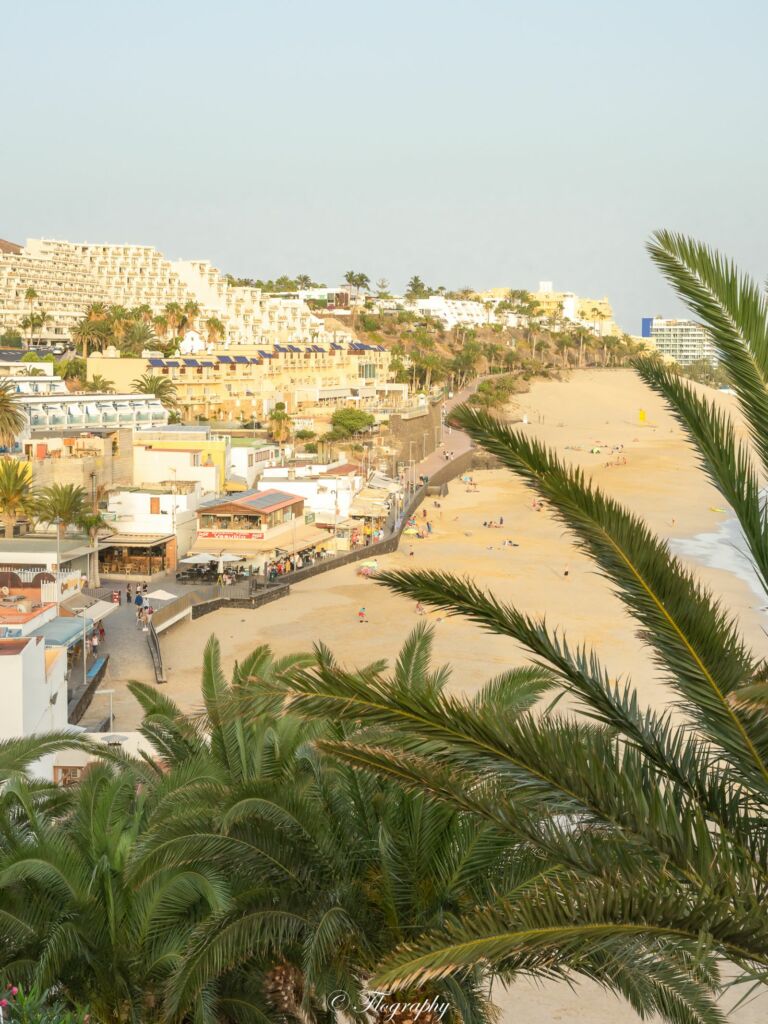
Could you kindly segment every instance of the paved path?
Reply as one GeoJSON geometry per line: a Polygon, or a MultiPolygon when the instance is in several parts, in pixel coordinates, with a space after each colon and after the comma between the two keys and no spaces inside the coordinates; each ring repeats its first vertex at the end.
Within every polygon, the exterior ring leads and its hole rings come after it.
{"type": "MultiPolygon", "coordinates": [[[[446,464],[445,452],[453,453],[455,458],[472,448],[472,443],[467,434],[460,430],[444,426],[443,431],[444,448],[435,450],[416,464],[416,476],[425,475],[430,477],[442,466],[446,464]]],[[[476,390],[478,381],[475,381],[445,401],[444,407],[446,414],[466,400],[476,390]]]]}

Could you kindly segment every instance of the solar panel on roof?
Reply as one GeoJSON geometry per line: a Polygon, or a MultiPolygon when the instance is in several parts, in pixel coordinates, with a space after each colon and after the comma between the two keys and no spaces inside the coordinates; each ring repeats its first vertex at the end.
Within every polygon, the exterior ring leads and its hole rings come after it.
{"type": "Polygon", "coordinates": [[[183,361],[186,366],[190,366],[195,367],[199,366],[198,360],[191,358],[184,358],[183,361]]]}
{"type": "Polygon", "coordinates": [[[247,364],[249,361],[247,357],[240,355],[238,355],[233,358],[235,363],[243,364],[247,364]]]}
{"type": "Polygon", "coordinates": [[[204,360],[200,362],[200,365],[204,367],[213,367],[214,363],[212,361],[208,360],[204,360]]]}
{"type": "Polygon", "coordinates": [[[288,347],[290,351],[300,353],[301,349],[298,347],[294,345],[289,345],[288,347]]]}
{"type": "Polygon", "coordinates": [[[165,362],[165,366],[170,367],[179,367],[180,363],[176,360],[168,360],[165,362]]]}
{"type": "Polygon", "coordinates": [[[248,505],[254,508],[263,509],[285,502],[299,500],[298,496],[278,491],[273,493],[256,494],[245,499],[248,505]]]}
{"type": "Polygon", "coordinates": [[[159,358],[150,358],[148,361],[150,366],[161,367],[164,365],[164,361],[159,358]]]}
{"type": "Polygon", "coordinates": [[[224,355],[221,355],[217,357],[219,362],[222,363],[230,363],[232,362],[232,358],[228,356],[224,355]]]}
{"type": "Polygon", "coordinates": [[[261,350],[259,350],[259,355],[263,357],[263,358],[267,358],[269,359],[274,358],[274,357],[273,353],[268,352],[261,350]]]}

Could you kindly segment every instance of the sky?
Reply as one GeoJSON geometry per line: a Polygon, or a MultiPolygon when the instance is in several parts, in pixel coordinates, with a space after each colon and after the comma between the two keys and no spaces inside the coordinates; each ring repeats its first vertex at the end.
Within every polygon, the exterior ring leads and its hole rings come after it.
{"type": "Polygon", "coordinates": [[[685,309],[653,268],[643,246],[651,231],[662,226],[694,235],[722,249],[762,280],[766,271],[768,135],[765,131],[767,4],[739,0],[645,0],[641,3],[492,0],[389,0],[385,3],[306,0],[129,0],[6,0],[1,4],[3,43],[0,138],[0,237],[20,242],[29,237],[154,245],[171,258],[208,259],[224,271],[251,278],[303,273],[333,285],[351,268],[401,289],[413,273],[434,286],[536,288],[540,279],[589,297],[610,297],[622,329],[639,334],[641,315],[681,315],[685,309]]]}

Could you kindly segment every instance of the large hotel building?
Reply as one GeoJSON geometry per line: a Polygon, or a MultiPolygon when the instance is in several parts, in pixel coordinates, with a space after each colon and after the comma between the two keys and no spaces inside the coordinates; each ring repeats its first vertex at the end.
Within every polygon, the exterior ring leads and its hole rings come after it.
{"type": "Polygon", "coordinates": [[[169,378],[174,383],[183,420],[263,417],[281,401],[289,411],[350,403],[360,407],[390,409],[401,407],[407,400],[407,385],[392,382],[389,352],[383,347],[362,344],[342,325],[330,331],[302,299],[267,295],[253,287],[235,286],[207,261],[169,261],[151,246],[101,245],[30,239],[24,248],[6,244],[0,248],[0,332],[17,327],[31,310],[25,294],[30,287],[36,292],[35,307],[51,315],[41,334],[42,343],[67,343],[88,305],[97,301],[127,307],[148,306],[159,315],[168,303],[198,303],[203,337],[205,320],[214,317],[223,324],[223,337],[208,345],[202,337],[181,346],[181,355],[167,359],[149,351],[139,358],[124,357],[114,348],[90,356],[87,365],[88,379],[101,375],[119,392],[130,392],[134,381],[145,373],[169,378]]]}

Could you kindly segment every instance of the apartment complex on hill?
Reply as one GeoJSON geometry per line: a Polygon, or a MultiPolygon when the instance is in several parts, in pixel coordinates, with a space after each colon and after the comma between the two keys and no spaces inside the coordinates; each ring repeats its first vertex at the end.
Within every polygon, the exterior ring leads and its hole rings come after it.
{"type": "Polygon", "coordinates": [[[224,342],[258,344],[301,339],[306,342],[325,335],[322,320],[314,316],[304,301],[264,295],[258,288],[234,286],[207,261],[170,261],[152,246],[94,244],[31,238],[23,249],[10,245],[0,251],[0,332],[18,328],[22,318],[40,308],[52,318],[41,329],[40,339],[45,344],[69,342],[76,324],[90,303],[101,302],[128,307],[147,306],[158,315],[168,303],[197,302],[201,309],[201,322],[214,317],[224,325],[224,342]],[[38,297],[30,302],[25,296],[31,287],[38,297]]]}

